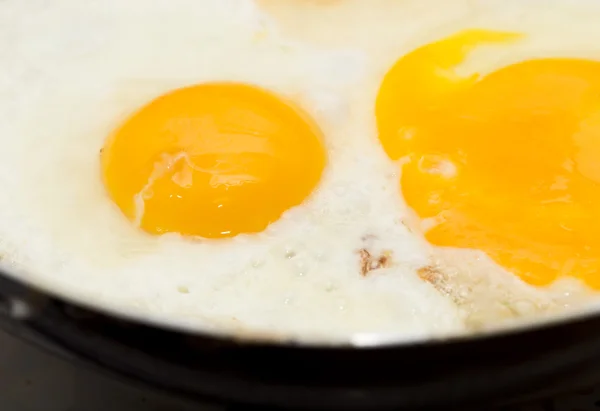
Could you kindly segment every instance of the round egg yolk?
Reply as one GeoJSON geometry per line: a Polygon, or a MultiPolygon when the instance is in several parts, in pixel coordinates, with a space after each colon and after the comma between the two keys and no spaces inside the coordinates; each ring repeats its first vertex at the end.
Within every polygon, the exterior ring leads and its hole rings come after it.
{"type": "Polygon", "coordinates": [[[600,289],[600,62],[582,59],[552,58],[529,60],[506,66],[486,75],[459,76],[453,69],[462,62],[471,48],[481,44],[512,42],[519,38],[519,34],[481,30],[467,30],[440,41],[422,47],[401,58],[385,76],[376,101],[376,112],[380,140],[388,155],[394,160],[403,159],[400,187],[406,202],[421,217],[427,240],[435,245],[482,250],[500,265],[534,285],[547,285],[563,275],[577,277],[593,288],[600,289]]]}
{"type": "Polygon", "coordinates": [[[157,234],[169,232],[212,238],[227,237],[242,233],[260,232],[290,208],[303,202],[317,185],[326,162],[320,131],[301,111],[267,91],[249,85],[230,83],[208,83],[176,90],[157,98],[138,111],[110,136],[102,149],[101,160],[104,183],[112,199],[127,217],[149,233],[157,234]]]}

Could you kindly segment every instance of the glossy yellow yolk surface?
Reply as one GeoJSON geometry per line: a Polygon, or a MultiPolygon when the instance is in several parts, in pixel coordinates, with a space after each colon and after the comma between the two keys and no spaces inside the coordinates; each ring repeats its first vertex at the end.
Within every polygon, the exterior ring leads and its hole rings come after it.
{"type": "Polygon", "coordinates": [[[155,99],[132,116],[108,139],[102,151],[101,160],[104,182],[112,199],[127,217],[149,233],[175,232],[180,234],[213,238],[233,236],[239,233],[259,232],[290,208],[302,202],[317,185],[326,161],[320,132],[305,115],[269,92],[248,85],[211,83],[180,89],[155,99]]]}
{"type": "Polygon", "coordinates": [[[484,76],[476,75],[461,77],[453,70],[474,46],[492,43],[508,43],[519,39],[518,34],[478,30],[469,30],[420,48],[400,59],[385,77],[375,104],[381,143],[392,160],[405,158],[400,185],[406,201],[429,226],[425,237],[435,245],[477,249],[482,250],[498,263],[530,284],[545,286],[561,276],[573,276],[600,290],[600,62],[580,59],[556,58],[529,60],[504,67],[484,76]]]}

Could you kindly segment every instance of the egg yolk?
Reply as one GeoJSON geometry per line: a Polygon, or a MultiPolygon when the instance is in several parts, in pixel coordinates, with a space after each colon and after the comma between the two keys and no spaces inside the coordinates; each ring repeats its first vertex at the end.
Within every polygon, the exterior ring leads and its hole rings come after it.
{"type": "Polygon", "coordinates": [[[156,234],[170,232],[210,238],[228,237],[241,233],[260,232],[290,208],[302,202],[317,185],[326,162],[320,131],[301,111],[271,93],[249,85],[230,83],[208,83],[180,89],[159,97],[138,111],[107,139],[101,154],[101,165],[105,185],[112,199],[127,217],[149,233],[156,234]]]}
{"type": "Polygon", "coordinates": [[[384,78],[376,102],[376,112],[380,140],[387,154],[394,160],[403,159],[400,187],[406,202],[422,219],[426,237],[433,245],[477,249],[486,253],[499,264],[532,285],[547,285],[562,276],[574,276],[596,289],[600,289],[600,62],[582,59],[552,58],[529,60],[506,66],[486,75],[459,76],[454,69],[475,45],[512,42],[520,38],[519,34],[481,30],[468,30],[420,48],[401,58],[384,78]]]}

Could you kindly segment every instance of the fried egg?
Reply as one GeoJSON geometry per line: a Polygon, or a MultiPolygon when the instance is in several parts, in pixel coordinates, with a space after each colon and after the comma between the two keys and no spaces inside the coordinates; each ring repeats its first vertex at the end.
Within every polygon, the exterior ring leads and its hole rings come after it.
{"type": "MultiPolygon", "coordinates": [[[[386,338],[402,341],[451,335],[521,317],[536,318],[593,300],[595,282],[568,267],[562,272],[527,269],[532,254],[546,267],[566,262],[569,252],[587,252],[568,236],[592,236],[595,225],[577,219],[594,196],[585,176],[596,172],[591,160],[584,172],[577,167],[576,188],[562,180],[576,200],[551,206],[539,221],[509,207],[521,201],[527,212],[535,213],[539,198],[511,191],[513,181],[526,186],[537,177],[549,178],[560,163],[546,155],[563,150],[557,127],[574,117],[594,112],[593,93],[581,104],[566,85],[560,99],[545,98],[554,75],[583,88],[594,83],[600,52],[593,40],[598,7],[586,2],[557,1],[541,10],[538,2],[375,0],[302,1],[220,0],[46,2],[7,0],[0,5],[0,184],[0,262],[7,273],[73,300],[123,314],[197,330],[304,341],[370,343],[386,338]],[[539,152],[540,139],[522,147],[522,129],[483,115],[498,112],[511,114],[523,91],[555,112],[542,125],[557,132],[556,145],[539,152]],[[537,249],[559,241],[567,245],[551,259],[542,259],[537,249]],[[460,118],[477,115],[490,124],[466,127],[460,118]],[[468,149],[473,162],[460,163],[451,155],[468,149]],[[495,146],[486,145],[477,136],[493,129],[495,146]],[[557,218],[569,218],[570,235],[559,231],[557,218]],[[517,250],[525,257],[508,263],[503,257],[517,250]],[[443,208],[432,209],[431,199],[439,192],[443,208]],[[456,224],[458,216],[468,222],[469,231],[456,224]],[[541,243],[532,240],[545,227],[541,243]],[[512,173],[496,173],[510,164],[512,173]],[[490,175],[480,186],[477,175],[490,175]]],[[[578,141],[593,148],[593,115],[578,141]]]]}

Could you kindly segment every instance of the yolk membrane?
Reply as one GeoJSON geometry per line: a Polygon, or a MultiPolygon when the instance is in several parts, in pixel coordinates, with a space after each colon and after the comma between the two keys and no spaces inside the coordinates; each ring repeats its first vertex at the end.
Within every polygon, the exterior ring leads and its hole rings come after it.
{"type": "Polygon", "coordinates": [[[513,42],[520,38],[520,34],[481,30],[467,30],[440,41],[422,47],[401,58],[385,76],[376,101],[376,113],[381,144],[392,160],[403,159],[400,187],[407,203],[430,228],[424,234],[433,245],[477,249],[486,253],[499,264],[532,285],[546,285],[563,276],[577,277],[595,289],[600,289],[600,62],[585,59],[549,58],[521,61],[483,76],[477,74],[461,77],[453,69],[462,62],[473,47],[484,44],[513,42]]]}
{"type": "Polygon", "coordinates": [[[320,131],[301,111],[267,91],[249,85],[230,83],[208,83],[175,90],[156,99],[138,111],[107,139],[101,155],[101,165],[105,185],[112,199],[127,217],[149,233],[156,234],[171,232],[210,238],[228,237],[241,233],[259,233],[290,208],[303,202],[319,182],[326,160],[320,131]]]}

